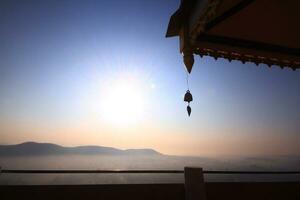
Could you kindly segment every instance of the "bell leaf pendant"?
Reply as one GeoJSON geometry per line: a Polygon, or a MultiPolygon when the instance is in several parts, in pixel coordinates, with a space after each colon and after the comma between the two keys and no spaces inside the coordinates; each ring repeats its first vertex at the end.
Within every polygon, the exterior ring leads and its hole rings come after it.
{"type": "Polygon", "coordinates": [[[188,104],[187,108],[188,116],[190,116],[191,112],[191,108],[188,104]]]}

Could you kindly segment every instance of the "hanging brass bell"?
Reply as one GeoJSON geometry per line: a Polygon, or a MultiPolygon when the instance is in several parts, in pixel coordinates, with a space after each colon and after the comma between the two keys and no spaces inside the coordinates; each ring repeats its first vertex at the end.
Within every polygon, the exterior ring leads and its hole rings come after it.
{"type": "Polygon", "coordinates": [[[193,101],[193,99],[192,95],[189,90],[187,90],[184,96],[184,101],[187,102],[188,102],[187,110],[188,114],[189,117],[191,113],[191,108],[189,104],[190,104],[191,101],[193,101]]]}
{"type": "Polygon", "coordinates": [[[192,95],[189,90],[187,90],[184,96],[184,101],[190,103],[192,100],[193,102],[193,98],[192,95]]]}

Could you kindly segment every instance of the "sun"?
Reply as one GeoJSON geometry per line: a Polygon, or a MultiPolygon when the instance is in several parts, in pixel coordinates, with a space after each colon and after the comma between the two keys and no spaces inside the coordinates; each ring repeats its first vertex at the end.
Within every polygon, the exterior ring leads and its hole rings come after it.
{"type": "Polygon", "coordinates": [[[119,77],[118,79],[110,81],[107,88],[103,91],[101,96],[102,98],[102,115],[105,120],[115,125],[124,127],[125,126],[131,126],[136,124],[140,122],[143,117],[145,100],[142,88],[141,89],[141,84],[137,79],[130,77],[124,76],[126,77],[119,77]]]}

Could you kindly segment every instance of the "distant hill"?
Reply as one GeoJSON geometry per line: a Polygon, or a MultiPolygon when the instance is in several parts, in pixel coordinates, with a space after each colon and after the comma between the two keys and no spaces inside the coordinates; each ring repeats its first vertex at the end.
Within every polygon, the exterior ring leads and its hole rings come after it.
{"type": "Polygon", "coordinates": [[[123,150],[115,148],[110,147],[96,146],[88,146],[66,147],[54,144],[48,143],[27,142],[23,143],[14,145],[0,145],[0,156],[18,156],[41,155],[63,155],[67,154],[84,155],[93,155],[97,154],[106,155],[160,155],[162,154],[152,149],[131,149],[123,150]]]}

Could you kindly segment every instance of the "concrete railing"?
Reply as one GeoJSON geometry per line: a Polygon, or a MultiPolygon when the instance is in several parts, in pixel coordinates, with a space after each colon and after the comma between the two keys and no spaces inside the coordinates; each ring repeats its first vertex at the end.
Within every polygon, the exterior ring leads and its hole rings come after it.
{"type": "Polygon", "coordinates": [[[204,182],[204,174],[300,174],[300,171],[210,171],[206,171],[199,168],[186,167],[184,170],[10,170],[2,169],[1,173],[47,174],[78,173],[101,173],[112,174],[117,173],[140,174],[145,173],[170,174],[184,173],[185,180],[183,184],[134,184],[74,185],[18,185],[0,186],[0,200],[13,199],[73,199],[96,199],[115,200],[120,199],[141,200],[218,200],[222,200],[226,199],[235,200],[241,199],[246,200],[261,200],[270,199],[275,200],[279,199],[300,200],[300,182],[208,182],[204,182]]]}

